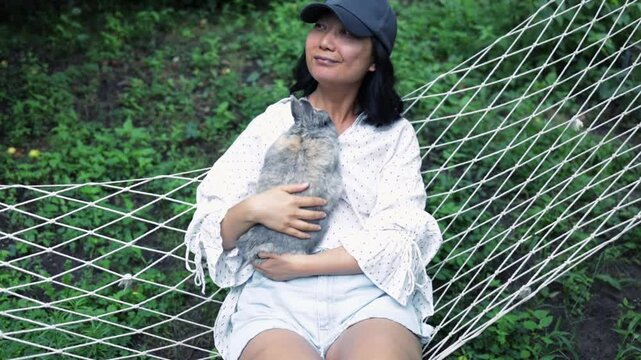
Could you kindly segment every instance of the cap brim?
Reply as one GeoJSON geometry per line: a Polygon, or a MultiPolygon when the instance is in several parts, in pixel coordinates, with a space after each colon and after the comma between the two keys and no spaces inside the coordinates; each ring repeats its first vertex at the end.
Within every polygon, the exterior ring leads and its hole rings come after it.
{"type": "Polygon", "coordinates": [[[300,13],[300,17],[304,22],[311,23],[315,22],[324,14],[328,11],[332,12],[337,16],[348,32],[357,37],[364,37],[373,36],[373,34],[358,18],[340,6],[316,3],[307,5],[300,13]]]}

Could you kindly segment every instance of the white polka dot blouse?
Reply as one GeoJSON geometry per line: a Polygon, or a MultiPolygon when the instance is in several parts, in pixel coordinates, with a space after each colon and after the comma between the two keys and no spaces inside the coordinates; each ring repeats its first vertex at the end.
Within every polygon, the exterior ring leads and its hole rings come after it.
{"type": "MultiPolygon", "coordinates": [[[[425,211],[426,193],[420,171],[421,161],[419,146],[415,131],[409,121],[403,118],[390,125],[378,128],[364,123],[364,115],[360,115],[352,125],[339,135],[341,171],[344,185],[342,198],[329,216],[328,229],[318,248],[330,249],[341,246],[355,258],[363,272],[376,285],[403,305],[411,303],[424,320],[433,314],[432,284],[424,269],[442,244],[442,234],[433,216],[425,211]]],[[[232,287],[220,308],[214,327],[214,342],[224,358],[231,331],[230,320],[243,285],[250,277],[254,270],[251,264],[244,262],[237,249],[223,251],[220,233],[220,223],[229,208],[254,193],[266,151],[277,138],[293,124],[289,97],[268,106],[265,112],[254,118],[229,148],[214,164],[197,189],[197,208],[185,235],[186,255],[186,266],[190,270],[188,258],[190,252],[195,254],[195,282],[205,290],[203,255],[210,278],[218,287],[232,287]]],[[[422,333],[431,334],[433,328],[424,322],[422,333]]]]}

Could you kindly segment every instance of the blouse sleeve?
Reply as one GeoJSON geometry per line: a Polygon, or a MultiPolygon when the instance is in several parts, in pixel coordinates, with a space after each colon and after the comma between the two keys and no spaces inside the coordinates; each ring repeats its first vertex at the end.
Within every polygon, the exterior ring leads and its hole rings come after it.
{"type": "Polygon", "coordinates": [[[205,254],[208,271],[214,283],[221,288],[235,286],[242,284],[250,277],[253,271],[252,265],[243,261],[236,247],[228,251],[223,250],[220,232],[220,224],[228,209],[256,191],[256,184],[262,165],[265,148],[261,134],[265,132],[261,128],[266,126],[264,113],[253,119],[250,123],[227,150],[214,164],[198,187],[196,197],[196,211],[187,229],[184,241],[186,247],[185,258],[185,267],[191,272],[195,272],[195,285],[202,285],[202,293],[205,294],[205,282],[202,259],[205,254]],[[189,252],[194,253],[195,269],[191,269],[189,265],[189,252]]]}
{"type": "Polygon", "coordinates": [[[432,215],[425,211],[426,195],[420,170],[421,164],[419,144],[411,124],[407,121],[400,133],[396,146],[382,168],[378,178],[376,202],[368,218],[362,221],[362,228],[339,240],[348,253],[354,257],[365,275],[371,279],[373,283],[398,301],[401,305],[406,305],[412,294],[422,286],[429,286],[425,268],[437,251],[442,242],[442,235],[436,221],[432,215]]]}

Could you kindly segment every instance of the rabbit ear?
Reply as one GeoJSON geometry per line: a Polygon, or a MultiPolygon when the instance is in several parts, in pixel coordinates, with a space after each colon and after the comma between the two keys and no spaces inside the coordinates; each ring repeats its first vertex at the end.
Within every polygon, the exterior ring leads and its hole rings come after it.
{"type": "Polygon", "coordinates": [[[314,113],[314,110],[310,102],[305,99],[298,100],[294,97],[292,97],[291,109],[295,124],[303,119],[312,117],[314,113]]]}
{"type": "Polygon", "coordinates": [[[293,118],[295,123],[299,123],[303,117],[304,115],[305,110],[301,101],[299,101],[296,97],[292,96],[291,99],[291,110],[293,118]]]}
{"type": "Polygon", "coordinates": [[[303,109],[303,113],[311,116],[314,112],[314,110],[310,102],[306,99],[302,99],[300,102],[302,105],[303,109]]]}

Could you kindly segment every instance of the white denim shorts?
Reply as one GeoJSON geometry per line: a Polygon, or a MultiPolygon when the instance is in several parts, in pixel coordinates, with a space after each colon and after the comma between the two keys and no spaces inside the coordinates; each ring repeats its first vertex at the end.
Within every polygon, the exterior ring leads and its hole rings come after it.
{"type": "Polygon", "coordinates": [[[256,270],[244,287],[239,298],[236,311],[231,318],[232,326],[231,343],[229,347],[229,357],[224,360],[237,360],[249,341],[263,331],[276,328],[291,330],[305,338],[317,351],[323,359],[328,349],[344,330],[351,325],[369,318],[386,318],[401,324],[417,335],[422,344],[429,342],[429,337],[420,335],[420,320],[411,303],[404,307],[372,283],[365,274],[316,276],[292,279],[288,281],[273,281],[256,270]]]}

